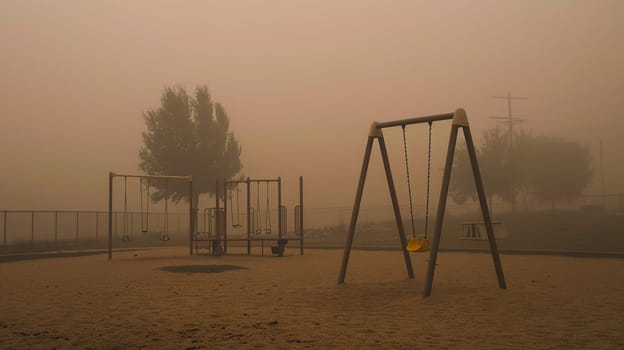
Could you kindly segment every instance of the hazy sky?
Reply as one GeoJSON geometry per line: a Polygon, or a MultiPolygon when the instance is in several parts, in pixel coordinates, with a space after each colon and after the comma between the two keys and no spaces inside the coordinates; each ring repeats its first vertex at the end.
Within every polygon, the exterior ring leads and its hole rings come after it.
{"type": "MultiPolygon", "coordinates": [[[[476,137],[496,123],[489,116],[506,114],[506,102],[487,97],[510,93],[530,99],[513,104],[515,113],[528,121],[522,127],[537,133],[556,135],[580,141],[590,147],[597,158],[599,141],[603,141],[607,192],[624,192],[621,150],[624,127],[624,1],[612,1],[150,1],[0,1],[0,160],[0,209],[105,209],[108,171],[136,172],[145,109],[157,107],[164,86],[178,86],[190,89],[205,83],[231,116],[231,126],[242,144],[245,173],[253,177],[282,176],[286,182],[286,199],[293,202],[298,174],[306,178],[308,206],[352,205],[369,122],[466,109],[476,137]]],[[[434,125],[434,193],[448,138],[449,123],[434,125]]],[[[402,177],[400,129],[386,132],[396,177],[402,177]]],[[[388,203],[377,156],[366,193],[371,197],[381,194],[379,202],[388,203]]],[[[424,127],[409,128],[410,144],[423,146],[424,127]]],[[[414,162],[423,161],[425,149],[414,149],[414,162]]],[[[596,194],[600,186],[593,185],[587,192],[596,194]]]]}

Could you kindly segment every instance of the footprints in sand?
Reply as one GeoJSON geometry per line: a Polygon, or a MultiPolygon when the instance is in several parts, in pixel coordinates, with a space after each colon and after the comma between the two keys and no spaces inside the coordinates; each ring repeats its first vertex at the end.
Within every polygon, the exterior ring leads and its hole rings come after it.
{"type": "MultiPolygon", "coordinates": [[[[241,345],[251,345],[261,347],[270,348],[272,342],[283,342],[293,344],[312,344],[316,340],[308,339],[303,339],[294,335],[286,329],[282,328],[284,325],[277,320],[269,320],[260,322],[251,322],[247,324],[235,324],[227,321],[217,322],[211,322],[207,324],[184,324],[184,327],[174,332],[180,337],[182,342],[188,343],[180,348],[188,350],[208,349],[216,342],[223,344],[222,342],[241,345]],[[269,338],[271,342],[267,342],[269,338]]],[[[164,340],[164,342],[171,341],[171,339],[164,340]]]]}
{"type": "Polygon", "coordinates": [[[71,340],[67,337],[62,335],[52,334],[46,331],[39,331],[29,332],[21,331],[17,331],[12,334],[17,335],[25,337],[33,337],[45,339],[70,341],[68,340],[71,340]]]}
{"type": "MultiPolygon", "coordinates": [[[[18,336],[27,337],[47,338],[48,339],[57,340],[61,339],[67,341],[71,340],[68,337],[61,335],[51,333],[47,331],[41,331],[31,330],[27,331],[22,330],[18,331],[14,331],[10,333],[18,336]]],[[[0,329],[8,330],[10,326],[15,328],[15,324],[10,325],[6,322],[0,321],[0,329]]]]}
{"type": "Polygon", "coordinates": [[[266,328],[265,325],[273,326],[278,324],[278,322],[277,320],[273,320],[265,323],[256,323],[252,324],[252,327],[256,329],[264,329],[266,328]]]}

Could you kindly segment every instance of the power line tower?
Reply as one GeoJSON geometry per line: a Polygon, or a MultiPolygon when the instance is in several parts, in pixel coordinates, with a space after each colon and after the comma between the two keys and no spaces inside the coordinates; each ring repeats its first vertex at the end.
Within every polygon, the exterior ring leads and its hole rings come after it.
{"type": "Polygon", "coordinates": [[[514,125],[527,121],[524,119],[514,117],[512,113],[512,100],[528,100],[528,97],[522,97],[512,96],[509,90],[507,96],[490,96],[490,98],[503,99],[507,101],[508,112],[506,116],[492,116],[491,119],[496,119],[507,125],[508,129],[509,147],[509,164],[510,170],[509,172],[511,188],[512,186],[511,197],[512,211],[516,212],[515,186],[514,171],[515,173],[513,156],[514,144],[514,136],[513,129],[514,125]]]}

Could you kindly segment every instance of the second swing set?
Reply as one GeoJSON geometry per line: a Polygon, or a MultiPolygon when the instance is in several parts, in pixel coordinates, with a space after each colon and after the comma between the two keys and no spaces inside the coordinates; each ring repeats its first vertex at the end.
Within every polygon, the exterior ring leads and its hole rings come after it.
{"type": "MultiPolygon", "coordinates": [[[[271,198],[270,184],[272,180],[262,180],[266,186],[263,197],[262,202],[266,202],[263,208],[261,204],[261,186],[263,182],[249,179],[255,184],[255,207],[250,207],[250,212],[246,215],[249,215],[251,219],[250,231],[255,234],[269,234],[273,233],[271,221],[272,214],[270,196],[271,198]]],[[[240,190],[239,185],[247,183],[247,180],[232,180],[224,182],[224,188],[226,188],[226,201],[229,201],[229,217],[232,229],[240,229],[244,227],[241,220],[242,215],[241,208],[240,190]]]]}
{"type": "Polygon", "coordinates": [[[261,254],[264,255],[264,242],[270,244],[271,252],[282,257],[289,241],[298,242],[299,253],[303,256],[303,177],[299,177],[299,202],[294,209],[294,235],[288,235],[287,207],[282,204],[282,181],[280,177],[274,179],[246,179],[217,181],[216,186],[215,207],[206,209],[208,216],[204,215],[204,232],[199,232],[193,239],[196,251],[199,252],[199,242],[208,242],[209,254],[219,255],[228,253],[228,243],[234,243],[234,248],[246,248],[246,254],[251,256],[252,243],[260,244],[261,254]],[[272,217],[277,220],[272,227],[272,217]],[[230,227],[236,231],[230,233],[230,227]],[[221,187],[223,195],[219,194],[221,187]]]}

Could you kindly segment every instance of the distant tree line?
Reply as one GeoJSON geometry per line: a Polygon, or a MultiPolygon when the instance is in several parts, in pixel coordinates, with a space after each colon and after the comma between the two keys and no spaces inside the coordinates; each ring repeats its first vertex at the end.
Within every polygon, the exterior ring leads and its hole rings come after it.
{"type": "MultiPolygon", "coordinates": [[[[548,136],[538,136],[527,133],[514,134],[514,145],[510,144],[508,134],[497,128],[484,131],[483,141],[477,151],[479,164],[489,201],[496,197],[511,204],[515,197],[522,194],[542,203],[547,203],[554,208],[557,202],[574,200],[580,196],[593,177],[589,149],[578,143],[548,136]]],[[[477,199],[472,172],[466,148],[460,147],[455,157],[450,191],[452,199],[458,204],[477,199]]]]}

